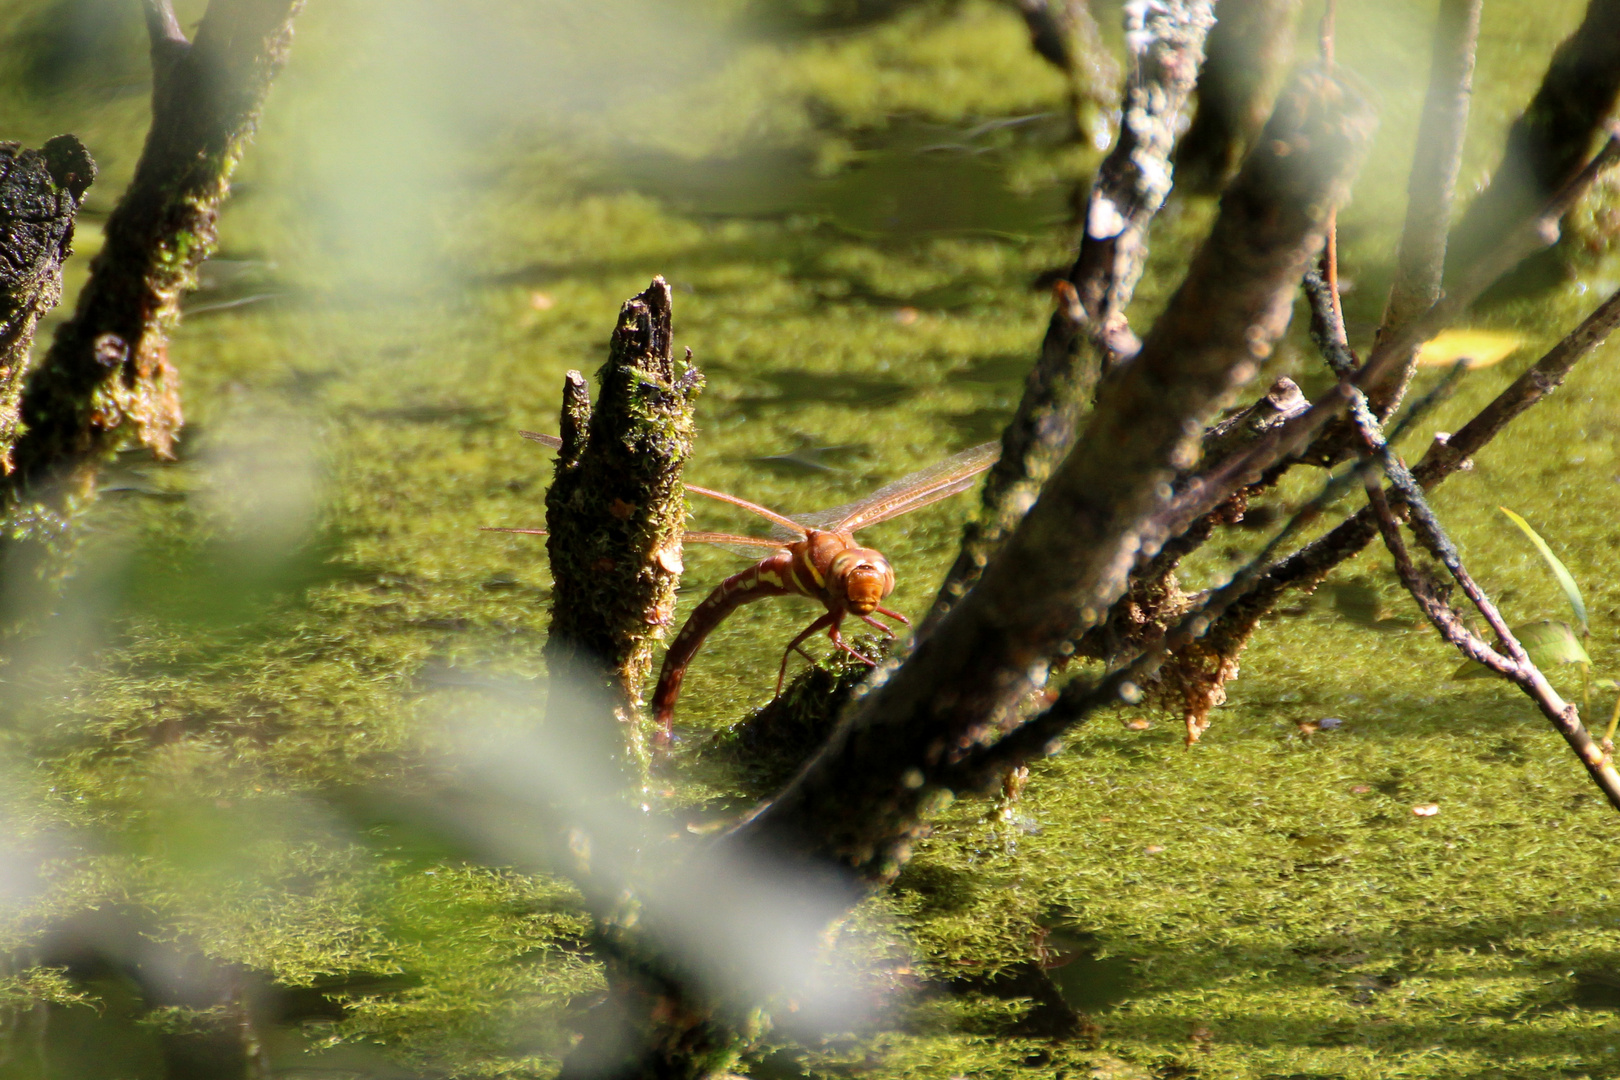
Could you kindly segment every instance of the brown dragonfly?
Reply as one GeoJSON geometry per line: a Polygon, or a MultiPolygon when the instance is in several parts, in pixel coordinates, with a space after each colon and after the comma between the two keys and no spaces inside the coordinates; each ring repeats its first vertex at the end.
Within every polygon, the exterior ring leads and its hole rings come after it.
{"type": "MultiPolygon", "coordinates": [[[[686,531],[682,540],[722,545],[750,552],[769,552],[756,564],[722,581],[689,617],[665,655],[652,703],[662,739],[670,736],[673,713],[685,671],[709,634],[737,607],[762,598],[799,594],[822,603],[827,610],[787,644],[779,669],[776,691],[780,695],[790,655],[797,651],[804,655],[803,641],[824,629],[834,645],[865,663],[873,663],[846,643],[839,630],[850,613],[892,638],[894,630],[873,617],[874,613],[910,625],[904,616],[880,605],[896,586],[893,568],[881,552],[857,544],[853,533],[964,491],[999,458],[1000,442],[987,442],[894,482],[860,500],[816,514],[791,517],[727,493],[686,483],[686,490],[744,509],[774,524],[776,535],[769,538],[717,532],[686,531]]],[[[562,445],[558,437],[532,432],[519,432],[525,437],[555,449],[562,445]]],[[[543,535],[545,530],[508,528],[488,530],[543,535]]]]}

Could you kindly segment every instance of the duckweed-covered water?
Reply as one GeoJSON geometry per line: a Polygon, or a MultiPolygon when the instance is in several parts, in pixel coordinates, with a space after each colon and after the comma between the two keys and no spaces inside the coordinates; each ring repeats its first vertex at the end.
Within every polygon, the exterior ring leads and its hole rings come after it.
{"type": "MultiPolygon", "coordinates": [[[[1063,82],[1031,52],[1012,7],[983,0],[847,3],[637,0],[309,5],[174,350],[190,420],[180,462],[160,466],[130,454],[110,475],[57,619],[10,651],[4,678],[5,861],[0,1076],[84,1080],[187,1076],[176,1033],[207,1029],[222,977],[252,988],[264,1074],[302,1077],[549,1076],[600,984],[573,889],[555,880],[478,864],[399,822],[350,812],[342,792],[400,786],[444,752],[446,728],[515,713],[540,690],[548,578],[539,542],[478,527],[539,524],[550,456],[513,431],[554,428],[562,372],[598,366],[619,303],[662,273],[675,288],[676,337],[708,375],[691,478],[793,513],[839,502],[1000,432],[1043,329],[1049,302],[1031,283],[1071,254],[1070,208],[1098,153],[1062,142],[1063,82]],[[171,993],[142,1003],[140,980],[171,993]]],[[[1457,1077],[1620,1076],[1620,893],[1613,817],[1532,706],[1503,684],[1449,679],[1456,666],[1369,552],[1261,630],[1212,729],[1190,753],[1166,717],[1104,714],[1034,773],[1019,804],[957,803],[899,880],[841,931],[871,1005],[850,1032],[788,1032],[744,1064],[751,1076],[1457,1077]],[[1083,1025],[1052,1039],[1027,988],[1039,968],[1083,1025]]],[[[1557,586],[1497,505],[1525,514],[1586,590],[1597,676],[1616,674],[1620,617],[1620,381],[1611,347],[1444,489],[1437,502],[1474,568],[1517,621],[1566,617],[1557,586]]],[[[104,0],[20,0],[0,11],[0,136],[35,145],[65,129],[81,134],[104,169],[81,222],[73,285],[140,150],[147,84],[137,5],[104,0]]],[[[1342,230],[1352,331],[1376,324],[1401,210],[1433,4],[1341,4],[1338,54],[1380,97],[1384,126],[1342,230]]],[[[715,634],[689,673],[679,715],[686,756],[768,697],[781,644],[814,613],[794,600],[745,608],[715,634]]],[[[1477,190],[1553,45],[1579,20],[1578,2],[1488,3],[1462,192],[1477,190]]],[[[1620,280],[1590,232],[1577,276],[1557,290],[1479,313],[1478,325],[1523,336],[1521,352],[1468,378],[1425,431],[1455,427],[1620,280]]],[[[951,556],[966,497],[871,530],[901,573],[894,607],[919,614],[951,556]]],[[[1212,211],[1178,198],[1155,225],[1154,261],[1132,317],[1145,328],[1212,211]]],[[[697,816],[744,803],[721,767],[698,762],[670,796],[697,816]]],[[[683,608],[741,564],[725,551],[689,550],[683,608]]],[[[1218,576],[1256,543],[1244,535],[1208,550],[1192,576],[1218,576]]],[[[1310,386],[1315,368],[1296,342],[1276,362],[1310,386]]],[[[696,504],[698,528],[746,528],[732,512],[696,504]]]]}

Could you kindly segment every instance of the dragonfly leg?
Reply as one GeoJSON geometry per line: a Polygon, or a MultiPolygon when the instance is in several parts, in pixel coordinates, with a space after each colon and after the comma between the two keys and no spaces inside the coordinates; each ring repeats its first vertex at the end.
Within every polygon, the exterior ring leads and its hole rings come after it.
{"type": "MultiPolygon", "coordinates": [[[[801,643],[816,632],[827,627],[834,636],[837,632],[835,616],[828,612],[810,624],[790,643],[784,651],[776,687],[776,695],[780,696],[783,687],[788,660],[794,651],[798,651],[808,659],[813,660],[801,647],[801,643]]],[[[834,640],[838,640],[835,635],[834,640]]]]}
{"type": "Polygon", "coordinates": [[[828,635],[835,646],[869,666],[876,666],[876,662],[863,655],[844,641],[839,630],[838,620],[834,620],[828,628],[828,635]]]}
{"type": "Polygon", "coordinates": [[[903,615],[895,611],[880,606],[875,609],[877,613],[896,620],[905,625],[910,626],[911,624],[910,620],[903,615]]]}
{"type": "Polygon", "coordinates": [[[861,615],[860,618],[869,625],[879,630],[891,639],[895,637],[895,633],[892,628],[868,615],[861,615]]]}

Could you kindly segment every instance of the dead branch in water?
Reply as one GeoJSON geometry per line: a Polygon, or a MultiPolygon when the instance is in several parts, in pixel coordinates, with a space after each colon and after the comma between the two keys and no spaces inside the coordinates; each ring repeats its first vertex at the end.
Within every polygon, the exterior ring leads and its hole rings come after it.
{"type": "Polygon", "coordinates": [[[555,681],[607,690],[622,725],[630,759],[646,763],[639,707],[655,644],[672,621],[682,561],[681,540],[686,511],[680,473],[691,452],[695,400],[704,382],[694,367],[678,370],[672,343],[672,297],[668,284],[659,276],[639,295],[624,302],[612,337],[609,358],[598,372],[599,397],[593,408],[582,376],[568,373],[561,419],[562,442],[547,499],[548,553],[553,577],[552,622],[545,655],[555,681]]]}

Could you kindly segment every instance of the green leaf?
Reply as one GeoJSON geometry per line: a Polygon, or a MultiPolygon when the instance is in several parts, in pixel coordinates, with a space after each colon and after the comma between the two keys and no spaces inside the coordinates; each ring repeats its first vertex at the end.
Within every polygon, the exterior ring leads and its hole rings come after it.
{"type": "MultiPolygon", "coordinates": [[[[1513,628],[1513,633],[1536,666],[1544,670],[1555,664],[1590,664],[1590,660],[1576,633],[1567,622],[1544,620],[1513,628]]],[[[1496,674],[1476,661],[1468,660],[1451,674],[1452,680],[1460,680],[1487,677],[1496,674]]]]}
{"type": "Polygon", "coordinates": [[[1544,540],[1529,524],[1525,519],[1513,511],[1499,506],[1500,510],[1520,528],[1536,547],[1548,564],[1563,590],[1575,616],[1577,626],[1582,637],[1586,636],[1589,632],[1587,611],[1580,591],[1573,577],[1561,561],[1557,558],[1544,540]]]}

